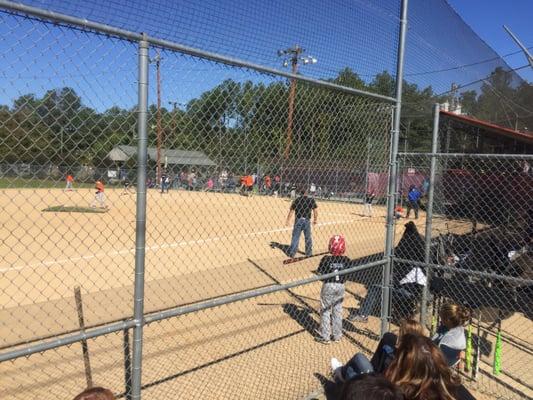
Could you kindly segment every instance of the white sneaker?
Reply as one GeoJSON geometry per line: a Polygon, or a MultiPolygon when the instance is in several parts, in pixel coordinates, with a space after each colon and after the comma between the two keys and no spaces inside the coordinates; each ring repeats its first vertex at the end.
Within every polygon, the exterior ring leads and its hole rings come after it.
{"type": "Polygon", "coordinates": [[[334,357],[332,358],[331,359],[331,366],[332,370],[336,370],[338,368],[342,367],[343,365],[339,360],[334,357]]]}
{"type": "Polygon", "coordinates": [[[332,376],[336,382],[341,382],[343,381],[342,377],[342,373],[341,373],[343,365],[339,360],[333,357],[332,359],[331,357],[331,368],[332,376]]]}

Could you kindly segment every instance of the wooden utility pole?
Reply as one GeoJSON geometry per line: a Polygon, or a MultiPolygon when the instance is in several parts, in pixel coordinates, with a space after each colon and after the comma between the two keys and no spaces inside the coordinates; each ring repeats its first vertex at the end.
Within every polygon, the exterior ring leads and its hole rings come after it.
{"type": "MultiPolygon", "coordinates": [[[[293,123],[294,103],[295,99],[296,89],[297,82],[295,78],[291,78],[291,82],[290,86],[288,108],[288,118],[287,135],[287,139],[286,146],[284,152],[284,159],[287,160],[289,156],[291,144],[292,144],[292,129],[293,123]]],[[[291,59],[292,73],[297,75],[298,69],[298,57],[302,50],[300,47],[296,46],[294,50],[295,51],[293,56],[291,59]]]]}
{"type": "MultiPolygon", "coordinates": [[[[295,45],[294,47],[278,51],[278,56],[285,58],[283,65],[287,67],[290,62],[291,66],[291,71],[293,75],[297,75],[299,62],[303,62],[305,64],[314,64],[318,61],[314,57],[308,56],[301,56],[305,50],[298,45],[295,45]]],[[[283,154],[283,159],[286,160],[289,158],[290,150],[292,142],[293,118],[294,112],[294,106],[296,91],[296,87],[297,83],[296,79],[292,76],[290,86],[288,104],[288,113],[287,138],[285,148],[283,154]]]]}

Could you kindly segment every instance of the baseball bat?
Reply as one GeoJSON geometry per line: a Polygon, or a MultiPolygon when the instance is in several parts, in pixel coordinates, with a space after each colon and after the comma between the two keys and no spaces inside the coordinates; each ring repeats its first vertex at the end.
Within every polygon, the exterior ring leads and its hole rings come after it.
{"type": "Polygon", "coordinates": [[[432,314],[431,323],[430,336],[432,336],[435,334],[437,327],[437,316],[436,316],[438,312],[437,305],[437,295],[434,295],[432,305],[432,314]]]}
{"type": "Polygon", "coordinates": [[[479,311],[478,318],[476,348],[476,354],[475,365],[473,371],[473,379],[477,381],[477,377],[479,370],[479,368],[481,353],[481,308],[479,311]]]}
{"type": "Polygon", "coordinates": [[[467,340],[465,354],[465,371],[467,372],[471,370],[472,368],[473,345],[472,340],[472,317],[470,317],[469,322],[469,324],[467,330],[467,340]]]}
{"type": "Polygon", "coordinates": [[[493,367],[493,374],[495,375],[499,375],[501,371],[501,367],[502,347],[501,324],[501,318],[499,315],[498,322],[498,330],[496,340],[494,356],[493,367]]]}
{"type": "Polygon", "coordinates": [[[439,296],[437,298],[436,308],[436,312],[433,319],[432,323],[434,327],[434,332],[432,333],[435,333],[439,327],[440,323],[440,311],[442,304],[442,298],[443,297],[439,296]]]}
{"type": "Polygon", "coordinates": [[[304,256],[292,258],[287,259],[283,261],[283,263],[284,265],[293,263],[297,262],[314,257],[329,254],[329,250],[325,252],[318,253],[310,256],[304,256]]]}

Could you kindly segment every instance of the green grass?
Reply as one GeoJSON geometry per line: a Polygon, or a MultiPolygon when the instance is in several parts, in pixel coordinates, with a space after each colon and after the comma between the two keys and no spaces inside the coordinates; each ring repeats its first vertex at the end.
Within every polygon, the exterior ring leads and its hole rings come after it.
{"type": "Polygon", "coordinates": [[[43,209],[42,212],[63,212],[74,213],[72,212],[79,213],[104,213],[108,211],[107,209],[95,208],[90,207],[68,206],[58,205],[60,206],[54,206],[43,209]]]}
{"type": "MultiPolygon", "coordinates": [[[[20,188],[59,188],[63,189],[66,185],[66,181],[46,180],[41,179],[21,178],[10,178],[4,177],[0,179],[0,189],[13,188],[19,189],[20,188]]],[[[80,183],[74,182],[74,189],[81,188],[93,188],[95,183],[80,183]]]]}

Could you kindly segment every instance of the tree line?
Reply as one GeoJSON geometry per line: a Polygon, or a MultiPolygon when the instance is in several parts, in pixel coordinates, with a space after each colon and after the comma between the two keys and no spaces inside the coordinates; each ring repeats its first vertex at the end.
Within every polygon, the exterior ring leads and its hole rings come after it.
{"type": "MultiPolygon", "coordinates": [[[[161,123],[164,148],[204,151],[219,166],[244,172],[250,166],[274,164],[281,160],[287,138],[289,83],[285,81],[276,81],[269,83],[239,82],[229,79],[188,102],[184,108],[161,108],[161,123]]],[[[31,94],[20,95],[11,105],[0,105],[0,163],[29,163],[73,166],[82,165],[99,167],[108,165],[107,154],[116,145],[136,145],[136,110],[114,106],[101,113],[83,104],[82,97],[69,87],[48,90],[41,98],[31,94]]],[[[387,104],[298,82],[295,100],[290,161],[297,163],[312,161],[316,165],[347,160],[386,166],[388,156],[388,142],[390,126],[390,109],[387,104]]],[[[471,115],[506,126],[533,127],[533,89],[525,83],[513,88],[509,74],[497,67],[477,92],[473,90],[461,92],[459,98],[463,111],[471,115]]],[[[432,103],[450,101],[450,96],[437,96],[431,87],[420,88],[416,84],[405,82],[404,86],[402,114],[402,130],[407,134],[411,151],[426,151],[430,147],[431,117],[429,113],[432,103]]],[[[386,71],[379,74],[370,82],[366,82],[347,67],[332,82],[357,89],[394,96],[395,78],[386,71]]],[[[156,105],[149,106],[149,146],[156,146],[156,105]]]]}

